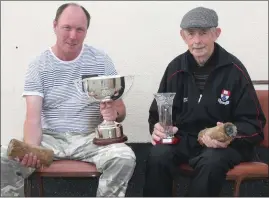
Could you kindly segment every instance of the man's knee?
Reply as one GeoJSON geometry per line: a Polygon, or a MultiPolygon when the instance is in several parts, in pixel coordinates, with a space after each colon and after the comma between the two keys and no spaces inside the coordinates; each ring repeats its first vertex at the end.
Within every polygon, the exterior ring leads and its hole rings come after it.
{"type": "Polygon", "coordinates": [[[115,155],[119,157],[124,159],[131,160],[131,161],[134,160],[135,162],[136,158],[134,151],[130,148],[130,147],[123,143],[119,143],[121,144],[114,144],[112,150],[113,150],[115,155]]]}
{"type": "Polygon", "coordinates": [[[134,169],[134,168],[136,164],[136,157],[134,151],[128,146],[124,144],[120,145],[119,145],[117,150],[114,150],[118,153],[117,154],[116,160],[118,164],[121,164],[126,167],[130,168],[131,169],[129,170],[134,169]]]}
{"type": "Polygon", "coordinates": [[[214,167],[218,165],[224,164],[221,162],[226,161],[224,154],[223,156],[221,151],[220,153],[219,151],[221,150],[212,149],[208,149],[200,156],[202,157],[200,165],[205,164],[207,166],[212,167],[210,166],[214,167]]]}

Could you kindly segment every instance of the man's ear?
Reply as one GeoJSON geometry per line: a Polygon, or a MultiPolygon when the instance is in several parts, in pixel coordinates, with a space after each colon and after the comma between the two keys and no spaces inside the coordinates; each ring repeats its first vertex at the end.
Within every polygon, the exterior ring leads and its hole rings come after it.
{"type": "Polygon", "coordinates": [[[184,30],[181,29],[180,32],[180,34],[184,42],[187,44],[185,35],[184,30]]]}
{"type": "Polygon", "coordinates": [[[216,28],[216,37],[218,38],[220,36],[221,32],[221,28],[216,28]]]}
{"type": "Polygon", "coordinates": [[[53,26],[54,32],[55,32],[57,24],[57,21],[54,20],[53,22],[53,26]]]}

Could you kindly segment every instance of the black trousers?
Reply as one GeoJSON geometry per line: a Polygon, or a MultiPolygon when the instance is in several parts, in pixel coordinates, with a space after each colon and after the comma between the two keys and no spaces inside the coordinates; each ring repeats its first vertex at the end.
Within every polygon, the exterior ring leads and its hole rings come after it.
{"type": "Polygon", "coordinates": [[[242,157],[238,151],[230,147],[222,149],[207,148],[203,148],[193,156],[189,156],[184,152],[180,152],[176,145],[156,145],[151,148],[146,164],[145,183],[143,194],[144,197],[167,197],[172,196],[172,186],[174,177],[177,173],[179,168],[178,166],[182,163],[189,163],[195,172],[195,175],[191,182],[187,196],[195,197],[200,196],[219,196],[224,182],[226,178],[226,174],[229,170],[242,161],[242,157]]]}

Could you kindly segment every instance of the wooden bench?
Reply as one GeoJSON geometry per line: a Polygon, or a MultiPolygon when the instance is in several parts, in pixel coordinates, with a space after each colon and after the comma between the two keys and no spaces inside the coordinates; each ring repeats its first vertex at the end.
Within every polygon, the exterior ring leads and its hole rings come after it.
{"type": "MultiPolygon", "coordinates": [[[[268,164],[260,162],[245,162],[236,166],[227,173],[227,175],[226,179],[229,180],[235,181],[234,191],[234,195],[235,197],[239,196],[240,188],[242,181],[254,179],[262,179],[267,178],[269,177],[268,170],[268,164]]],[[[264,141],[260,145],[266,148],[269,148],[268,135],[268,124],[269,120],[268,115],[268,90],[257,90],[256,92],[258,96],[261,105],[267,121],[265,126],[264,129],[264,141]]],[[[187,164],[183,164],[179,167],[181,172],[185,175],[189,175],[189,176],[193,175],[193,169],[187,164]]],[[[173,196],[176,196],[176,184],[174,181],[173,186],[173,196]]]]}

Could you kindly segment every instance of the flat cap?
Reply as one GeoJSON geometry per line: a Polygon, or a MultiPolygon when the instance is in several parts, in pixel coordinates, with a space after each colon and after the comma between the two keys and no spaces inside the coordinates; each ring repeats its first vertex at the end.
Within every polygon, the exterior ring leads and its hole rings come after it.
{"type": "Polygon", "coordinates": [[[217,27],[218,25],[218,17],[217,13],[213,10],[208,8],[202,7],[198,7],[191,10],[184,15],[181,22],[180,26],[182,29],[195,28],[206,28],[217,27]]]}

